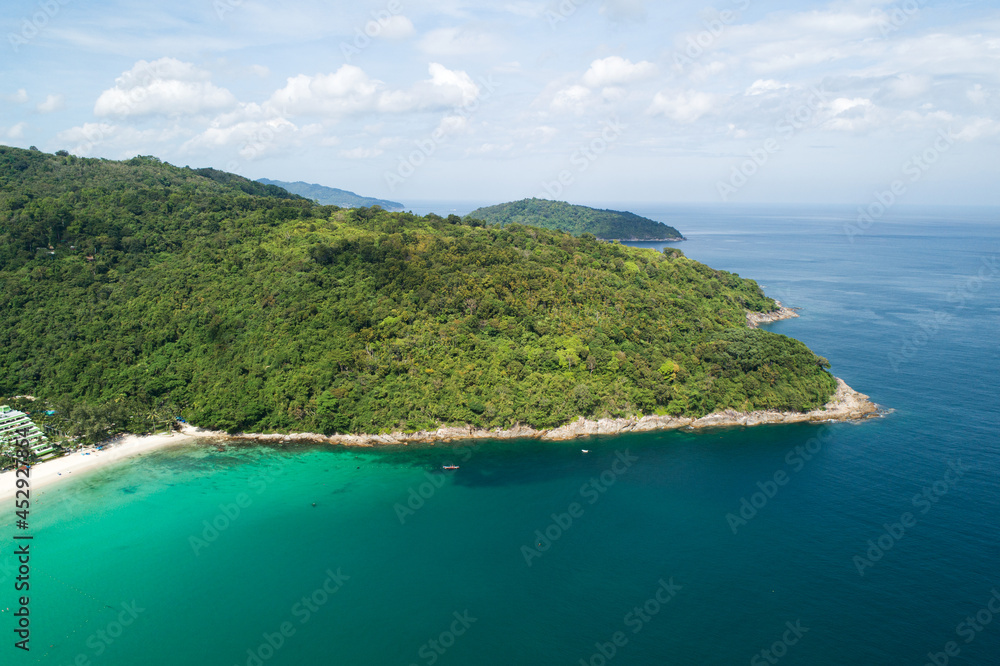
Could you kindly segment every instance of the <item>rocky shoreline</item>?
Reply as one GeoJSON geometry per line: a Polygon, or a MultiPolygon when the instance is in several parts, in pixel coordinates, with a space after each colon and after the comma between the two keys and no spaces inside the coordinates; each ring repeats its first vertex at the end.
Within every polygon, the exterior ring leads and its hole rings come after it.
{"type": "Polygon", "coordinates": [[[823,407],[807,412],[757,411],[746,413],[729,410],[709,414],[699,418],[648,415],[643,417],[590,420],[581,417],[575,421],[557,428],[540,430],[524,425],[502,430],[487,430],[472,426],[458,427],[443,427],[433,431],[423,431],[411,433],[397,432],[385,434],[338,435],[329,436],[315,433],[275,434],[244,433],[233,435],[224,433],[200,431],[189,427],[186,434],[230,440],[249,440],[274,443],[281,442],[311,442],[337,444],[348,446],[403,445],[414,443],[445,442],[474,439],[515,439],[526,438],[557,441],[597,435],[615,435],[627,433],[686,428],[697,429],[716,427],[749,426],[768,424],[857,420],[879,416],[882,412],[867,396],[852,389],[842,380],[837,378],[838,387],[830,401],[823,407]]]}
{"type": "Polygon", "coordinates": [[[779,300],[775,302],[779,308],[774,311],[765,313],[763,312],[755,312],[747,311],[746,319],[748,328],[756,328],[761,324],[774,322],[786,319],[799,317],[798,313],[796,312],[797,308],[792,308],[784,307],[779,300]]]}

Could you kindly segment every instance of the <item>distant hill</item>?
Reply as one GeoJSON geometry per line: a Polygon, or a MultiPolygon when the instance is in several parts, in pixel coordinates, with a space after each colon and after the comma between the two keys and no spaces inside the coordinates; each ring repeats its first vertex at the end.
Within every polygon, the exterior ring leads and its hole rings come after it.
{"type": "Polygon", "coordinates": [[[510,223],[517,223],[550,229],[558,229],[578,236],[584,233],[590,233],[600,239],[635,240],[658,240],[677,241],[685,239],[675,228],[629,212],[598,209],[551,200],[533,198],[476,209],[467,215],[465,219],[480,219],[488,224],[503,226],[510,223]]]}
{"type": "Polygon", "coordinates": [[[257,182],[281,187],[290,192],[318,202],[322,205],[335,205],[345,208],[369,207],[377,205],[388,211],[401,211],[404,207],[403,203],[358,195],[353,192],[300,181],[294,182],[289,182],[260,178],[257,182]]]}

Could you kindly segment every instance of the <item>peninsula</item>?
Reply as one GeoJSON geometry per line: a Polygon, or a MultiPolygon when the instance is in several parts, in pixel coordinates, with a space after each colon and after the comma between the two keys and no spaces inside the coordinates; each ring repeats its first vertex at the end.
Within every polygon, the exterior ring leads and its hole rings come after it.
{"type": "Polygon", "coordinates": [[[604,240],[655,241],[679,241],[684,239],[680,232],[675,228],[629,212],[599,209],[557,201],[532,198],[477,209],[466,215],[467,220],[482,220],[488,224],[502,226],[515,223],[562,231],[578,236],[587,233],[604,240]]]}
{"type": "Polygon", "coordinates": [[[384,209],[392,211],[403,211],[404,205],[398,202],[371,197],[362,196],[350,191],[301,181],[290,182],[260,178],[257,182],[282,188],[292,193],[314,201],[322,205],[334,205],[344,208],[350,208],[379,206],[384,209]]]}
{"type": "Polygon", "coordinates": [[[6,317],[0,328],[0,395],[32,394],[88,439],[119,432],[148,432],[151,424],[180,417],[203,428],[228,433],[309,433],[370,441],[395,432],[417,439],[451,438],[456,430],[478,436],[554,436],[608,432],[614,426],[635,429],[858,417],[875,410],[828,372],[829,363],[792,338],[748,326],[748,312],[787,316],[753,281],[691,261],[674,247],[658,252],[516,223],[494,226],[472,219],[325,206],[221,171],[179,168],[146,156],[120,162],[0,147],[0,309],[6,317]],[[845,399],[863,407],[839,409],[845,399]]]}

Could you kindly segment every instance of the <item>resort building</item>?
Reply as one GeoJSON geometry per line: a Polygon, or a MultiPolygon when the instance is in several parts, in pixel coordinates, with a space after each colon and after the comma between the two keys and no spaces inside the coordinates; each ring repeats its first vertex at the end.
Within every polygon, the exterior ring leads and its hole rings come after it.
{"type": "Polygon", "coordinates": [[[18,430],[27,429],[27,438],[29,442],[29,447],[36,456],[42,457],[57,450],[47,439],[40,429],[33,422],[28,415],[3,404],[0,408],[0,445],[11,444],[19,437],[18,430]]]}

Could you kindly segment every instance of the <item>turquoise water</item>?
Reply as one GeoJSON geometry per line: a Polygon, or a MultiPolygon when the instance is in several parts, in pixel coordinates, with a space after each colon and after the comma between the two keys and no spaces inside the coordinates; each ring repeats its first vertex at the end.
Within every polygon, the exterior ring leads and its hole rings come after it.
{"type": "MultiPolygon", "coordinates": [[[[1000,621],[988,607],[993,590],[1000,590],[1000,472],[998,351],[1000,226],[996,210],[911,210],[879,222],[852,243],[842,229],[851,212],[835,209],[713,209],[652,207],[637,211],[675,225],[691,239],[680,247],[691,257],[757,279],[771,295],[801,309],[801,318],[773,324],[770,329],[797,337],[831,361],[835,374],[895,411],[884,419],[850,424],[799,425],[633,435],[554,443],[527,441],[364,449],[179,446],[48,489],[34,499],[31,574],[32,649],[27,655],[0,645],[4,664],[424,664],[716,664],[759,663],[804,664],[923,664],[954,640],[952,665],[1000,662],[1000,621]]],[[[12,507],[0,512],[0,610],[15,605],[11,561],[12,507]]],[[[0,630],[11,644],[13,617],[0,613],[0,630]]]]}

